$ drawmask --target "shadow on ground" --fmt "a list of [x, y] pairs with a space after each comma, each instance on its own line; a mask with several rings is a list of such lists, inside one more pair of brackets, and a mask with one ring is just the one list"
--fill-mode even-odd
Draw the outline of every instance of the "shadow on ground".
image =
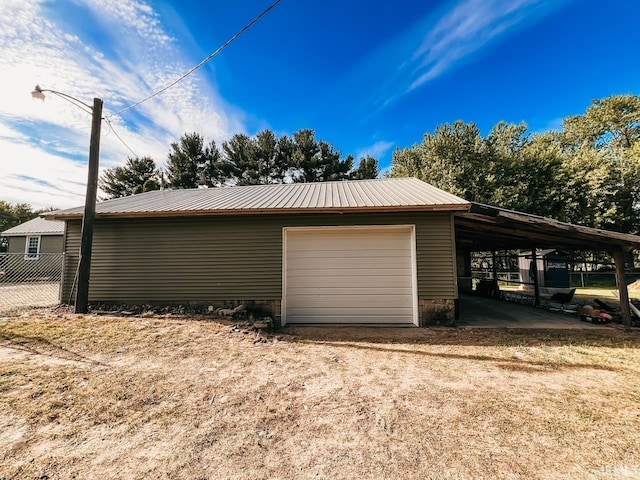
[[360, 342], [397, 345], [410, 344], [428, 345], [477, 346], [588, 346], [618, 348], [640, 348], [640, 329], [626, 330], [620, 327], [590, 330], [552, 329], [468, 328], [461, 329], [452, 327], [412, 328], [341, 326], [328, 326], [316, 327], [307, 326], [303, 327], [285, 327], [282, 331], [285, 340], [289, 337], [291, 341], [349, 343], [350, 345]]

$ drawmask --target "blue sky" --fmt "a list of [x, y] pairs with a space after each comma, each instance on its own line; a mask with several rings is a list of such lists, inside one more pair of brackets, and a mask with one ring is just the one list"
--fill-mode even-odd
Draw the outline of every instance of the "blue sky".
[[[593, 98], [640, 92], [640, 56], [637, 52], [640, 3], [623, 0], [479, 0], [370, 2], [362, 0], [282, 1], [271, 13], [203, 68], [171, 90], [119, 116], [110, 117], [114, 129], [103, 123], [100, 167], [107, 168], [122, 164], [132, 153], [117, 139], [116, 132], [137, 155], [149, 155], [162, 165], [171, 145], [184, 133], [193, 131], [220, 142], [239, 132], [254, 134], [266, 127], [285, 135], [309, 127], [345, 154], [373, 154], [387, 168], [394, 148], [412, 145], [438, 125], [460, 119], [476, 122], [486, 134], [497, 121], [526, 122], [535, 133], [559, 127], [563, 117], [584, 112]], [[165, 86], [207, 56], [272, 2], [268, 0], [165, 1], [147, 0], [4, 0], [0, 25], [0, 200], [63, 208], [83, 204], [91, 116], [49, 93], [44, 103], [29, 98], [35, 84], [70, 94], [90, 104], [95, 95], [105, 100], [105, 115], [110, 115]]]

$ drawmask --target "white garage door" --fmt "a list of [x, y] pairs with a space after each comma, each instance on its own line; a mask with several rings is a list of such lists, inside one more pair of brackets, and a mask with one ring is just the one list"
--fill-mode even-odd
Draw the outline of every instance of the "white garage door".
[[415, 257], [413, 226], [384, 226], [373, 227], [285, 228], [284, 234], [283, 295], [283, 324], [326, 323], [392, 324], [417, 324], [416, 306]]

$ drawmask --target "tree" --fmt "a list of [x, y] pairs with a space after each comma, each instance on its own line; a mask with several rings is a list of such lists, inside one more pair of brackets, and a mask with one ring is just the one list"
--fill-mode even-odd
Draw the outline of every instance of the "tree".
[[223, 186], [233, 174], [233, 170], [232, 165], [224, 159], [214, 140], [205, 148], [205, 162], [202, 167], [205, 184], [209, 187], [216, 187]]
[[206, 184], [205, 168], [207, 164], [207, 160], [204, 149], [204, 138], [196, 132], [188, 134], [184, 134], [181, 138], [179, 143], [172, 143], [170, 152], [168, 155], [167, 170], [169, 182], [173, 188], [196, 188], [202, 184]]
[[564, 205], [562, 175], [562, 151], [558, 143], [557, 135], [551, 134], [529, 135], [527, 126], [523, 121], [519, 124], [509, 124], [505, 122], [498, 122], [485, 140], [489, 146], [493, 159], [492, 174], [493, 192], [489, 203], [520, 211], [562, 219]]
[[436, 186], [472, 201], [491, 204], [590, 226], [631, 233], [640, 232], [640, 96], [622, 95], [594, 101], [584, 114], [567, 117], [563, 124], [563, 131], [529, 135], [526, 124], [497, 123], [487, 137], [483, 137], [474, 123], [457, 122], [438, 126], [433, 133], [426, 132], [422, 143], [394, 151], [389, 177], [415, 176]]
[[591, 105], [583, 115], [570, 116], [564, 120], [563, 125], [566, 140], [571, 144], [578, 145], [585, 143], [592, 145], [596, 148], [629, 149], [640, 139], [640, 96], [630, 95], [615, 95], [602, 99], [593, 100]]
[[378, 160], [371, 156], [367, 156], [360, 159], [359, 167], [352, 173], [352, 178], [357, 180], [368, 179], [373, 179], [377, 178], [380, 172]]
[[289, 172], [291, 165], [292, 152], [290, 139], [285, 136], [278, 139], [272, 130], [264, 130], [257, 134], [255, 140], [255, 152], [259, 182], [263, 184], [282, 183]]
[[354, 158], [350, 155], [342, 160], [340, 151], [335, 150], [332, 145], [324, 141], [318, 141], [315, 136], [315, 131], [311, 129], [303, 129], [294, 133], [293, 138], [294, 149], [293, 154], [293, 181], [305, 183], [348, 179], [353, 168]]
[[151, 157], [143, 157], [141, 158], [128, 158], [124, 166], [120, 166], [108, 169], [104, 172], [100, 179], [100, 188], [107, 194], [106, 198], [117, 198], [143, 192], [144, 191], [159, 189], [157, 178], [157, 170], [155, 162]]
[[320, 148], [315, 137], [315, 131], [310, 129], [303, 129], [293, 134], [294, 149], [292, 163], [296, 171], [294, 175], [294, 181], [303, 183], [316, 181], [317, 173], [320, 163]]
[[593, 100], [591, 105], [584, 114], [565, 118], [563, 136], [568, 172], [576, 176], [581, 175], [585, 180], [581, 182], [583, 199], [580, 215], [588, 225], [626, 232], [638, 232], [640, 225], [638, 218], [640, 213], [640, 171], [637, 153], [640, 142], [640, 97], [633, 95], [616, 95], [598, 100]]
[[295, 153], [295, 145], [293, 139], [286, 135], [284, 135], [278, 139], [276, 151], [276, 156], [274, 160], [274, 167], [272, 177], [274, 183], [283, 183], [287, 177], [291, 177], [293, 168]]
[[223, 143], [222, 148], [224, 153], [225, 159], [230, 165], [230, 172], [235, 179], [237, 185], [253, 185], [260, 184], [260, 178], [261, 174], [255, 153], [256, 149], [254, 141], [247, 134], [236, 134], [228, 141]]
[[[328, 142], [316, 139], [315, 131], [307, 128], [294, 133], [292, 137], [285, 135], [278, 137], [272, 130], [263, 130], [253, 137], [243, 133], [235, 134], [218, 148], [214, 140], [204, 148], [204, 138], [196, 133], [184, 134], [179, 143], [172, 144], [168, 159], [167, 168], [170, 185], [175, 188], [193, 188], [204, 185], [211, 187], [227, 185], [253, 185], [292, 182], [313, 182], [339, 180], [354, 178], [375, 178], [379, 173], [378, 161], [371, 156], [361, 159], [358, 169], [354, 171], [354, 158], [350, 155], [343, 157], [341, 152]], [[159, 174], [156, 180], [163, 181]]]
[[334, 181], [350, 179], [354, 164], [354, 158], [351, 154], [341, 160], [341, 152], [334, 149], [334, 146], [324, 141], [320, 141], [320, 163], [319, 176], [313, 181]]
[[404, 176], [408, 173], [436, 186], [471, 201], [491, 203], [494, 191], [494, 153], [490, 143], [484, 140], [476, 124], [458, 121], [453, 124], [444, 124], [437, 127], [433, 134], [425, 133], [422, 143], [407, 149], [394, 151], [392, 166], [389, 176], [393, 177]]

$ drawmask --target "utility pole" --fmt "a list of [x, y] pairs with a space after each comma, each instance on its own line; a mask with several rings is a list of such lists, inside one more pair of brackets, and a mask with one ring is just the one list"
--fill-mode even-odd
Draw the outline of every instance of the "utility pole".
[[92, 110], [92, 123], [90, 140], [88, 176], [81, 236], [81, 245], [78, 272], [78, 282], [75, 309], [75, 313], [88, 313], [88, 304], [90, 273], [95, 214], [98, 181], [100, 137], [103, 103], [102, 99], [94, 98]]

